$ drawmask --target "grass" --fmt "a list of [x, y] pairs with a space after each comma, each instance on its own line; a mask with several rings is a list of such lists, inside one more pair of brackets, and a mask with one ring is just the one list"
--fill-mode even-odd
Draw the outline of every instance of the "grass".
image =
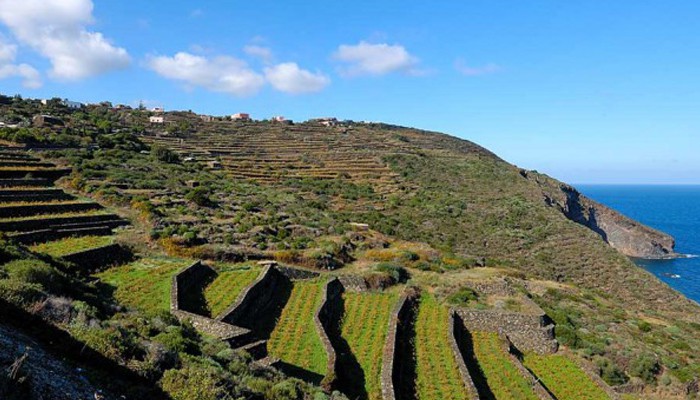
[[474, 352], [480, 367], [486, 378], [488, 386], [498, 400], [523, 400], [527, 399], [538, 400], [529, 383], [511, 361], [501, 346], [500, 339], [496, 333], [473, 331], [472, 335], [474, 346]]
[[171, 278], [181, 269], [191, 264], [193, 260], [161, 257], [163, 258], [145, 258], [123, 266], [115, 267], [95, 275], [103, 283], [114, 287], [114, 297], [122, 304], [148, 312], [169, 310], [170, 304], [170, 292]]
[[279, 358], [283, 361], [293, 365], [324, 376], [327, 368], [327, 356], [314, 323], [314, 314], [322, 299], [324, 282], [319, 280], [304, 282], [295, 282], [291, 295], [269, 340], [268, 344], [270, 354]]
[[89, 200], [52, 200], [50, 201], [38, 201], [34, 202], [30, 201], [8, 202], [0, 203], [0, 208], [8, 207], [27, 206], [32, 206], [55, 205], [62, 204], [60, 205], [76, 204], [80, 204], [93, 203]]
[[227, 266], [220, 269], [219, 274], [204, 290], [204, 296], [209, 309], [212, 316], [216, 316], [222, 312], [236, 300], [244, 288], [253, 282], [259, 275], [261, 271], [260, 268], [245, 265], [241, 266]]
[[60, 257], [79, 252], [112, 244], [115, 239], [111, 236], [83, 236], [79, 237], [72, 237], [59, 240], [42, 243], [30, 246], [29, 249], [34, 252], [46, 254], [55, 257]]
[[382, 397], [380, 376], [381, 374], [382, 356], [390, 315], [398, 297], [395, 293], [366, 293], [362, 294], [349, 292], [344, 294], [345, 313], [342, 325], [342, 336], [347, 342], [350, 348], [363, 370], [365, 379], [365, 388], [369, 400], [380, 400]]
[[416, 332], [415, 344], [416, 348], [416, 368], [417, 378], [416, 385], [419, 400], [450, 399], [455, 400], [468, 399], [468, 394], [463, 385], [459, 371], [451, 348], [449, 344], [449, 312], [447, 308], [439, 304], [432, 295], [426, 294], [421, 296], [415, 328]]
[[571, 360], [565, 356], [557, 355], [552, 355], [544, 356], [533, 354], [526, 354], [524, 358], [524, 365], [533, 372], [552, 393], [559, 399], [600, 400], [609, 398], [603, 390], [597, 385]]

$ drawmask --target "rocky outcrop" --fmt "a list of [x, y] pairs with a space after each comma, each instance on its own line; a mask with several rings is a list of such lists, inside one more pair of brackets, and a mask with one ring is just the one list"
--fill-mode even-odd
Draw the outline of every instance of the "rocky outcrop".
[[654, 259], [672, 258], [678, 255], [674, 252], [675, 240], [669, 235], [651, 228], [623, 215], [618, 212], [583, 195], [573, 187], [532, 171], [521, 171], [521, 175], [528, 179], [536, 181], [543, 190], [544, 200], [547, 205], [558, 209], [569, 219], [586, 227], [597, 233], [607, 243], [622, 253], [630, 257]]

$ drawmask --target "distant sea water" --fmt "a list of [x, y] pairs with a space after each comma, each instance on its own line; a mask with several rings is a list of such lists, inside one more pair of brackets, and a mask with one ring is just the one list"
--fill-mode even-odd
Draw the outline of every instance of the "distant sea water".
[[632, 260], [638, 265], [644, 268], [687, 297], [700, 303], [700, 186], [666, 185], [576, 185], [577, 189], [587, 196], [616, 210], [629, 217], [673, 236], [676, 241], [675, 252], [687, 255], [687, 258], [668, 260]]

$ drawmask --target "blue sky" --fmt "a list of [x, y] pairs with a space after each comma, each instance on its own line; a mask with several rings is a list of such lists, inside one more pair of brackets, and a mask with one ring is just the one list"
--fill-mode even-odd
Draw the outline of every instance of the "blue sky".
[[0, 0], [0, 92], [28, 97], [64, 97], [83, 102], [107, 100], [117, 103], [154, 105], [218, 115], [249, 111], [257, 119], [280, 114], [298, 120], [321, 116], [388, 122], [444, 132], [480, 143], [510, 162], [574, 183], [700, 183], [700, 28], [697, 21], [699, 1], [600, 1], [578, 2], [544, 1], [468, 1], [424, 2], [402, 1], [305, 2], [177, 1], [124, 2], [80, 0]]

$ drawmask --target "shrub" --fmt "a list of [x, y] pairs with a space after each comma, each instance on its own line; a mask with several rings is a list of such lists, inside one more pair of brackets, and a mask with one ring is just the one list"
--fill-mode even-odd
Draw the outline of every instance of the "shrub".
[[180, 160], [178, 154], [164, 147], [154, 146], [152, 149], [152, 153], [155, 158], [160, 161], [167, 163], [178, 163]]
[[469, 304], [478, 300], [478, 295], [473, 289], [469, 288], [461, 288], [460, 290], [448, 296], [447, 301], [455, 305], [461, 306], [465, 306]]
[[196, 354], [198, 351], [197, 343], [190, 337], [190, 333], [182, 327], [172, 326], [168, 326], [165, 331], [153, 337], [153, 341], [162, 344], [169, 350], [178, 353], [183, 353]]
[[395, 283], [404, 282], [409, 279], [409, 274], [405, 268], [391, 263], [378, 263], [374, 268], [375, 271], [388, 275]]
[[42, 287], [38, 284], [21, 281], [14, 279], [2, 279], [0, 282], [0, 298], [18, 306], [26, 306], [41, 299], [44, 295], [42, 291]]
[[623, 384], [627, 382], [628, 380], [627, 376], [616, 366], [612, 363], [607, 358], [601, 357], [595, 357], [594, 360], [596, 365], [598, 369], [599, 374], [604, 381], [609, 385], [614, 386]]
[[224, 385], [222, 372], [210, 367], [200, 365], [188, 366], [181, 369], [169, 369], [164, 373], [160, 383], [162, 388], [175, 400], [212, 400], [227, 399], [231, 398]]
[[208, 191], [206, 188], [200, 186], [195, 188], [188, 192], [185, 196], [186, 200], [190, 201], [199, 206], [205, 207], [213, 204], [209, 196]]
[[58, 272], [50, 266], [42, 261], [33, 259], [13, 260], [3, 266], [8, 276], [13, 279], [24, 282], [37, 284], [50, 291], [55, 290], [61, 286], [62, 278]]
[[657, 358], [649, 354], [643, 354], [631, 361], [629, 369], [630, 371], [630, 375], [641, 378], [646, 384], [652, 384], [656, 382], [656, 377], [662, 369]]

